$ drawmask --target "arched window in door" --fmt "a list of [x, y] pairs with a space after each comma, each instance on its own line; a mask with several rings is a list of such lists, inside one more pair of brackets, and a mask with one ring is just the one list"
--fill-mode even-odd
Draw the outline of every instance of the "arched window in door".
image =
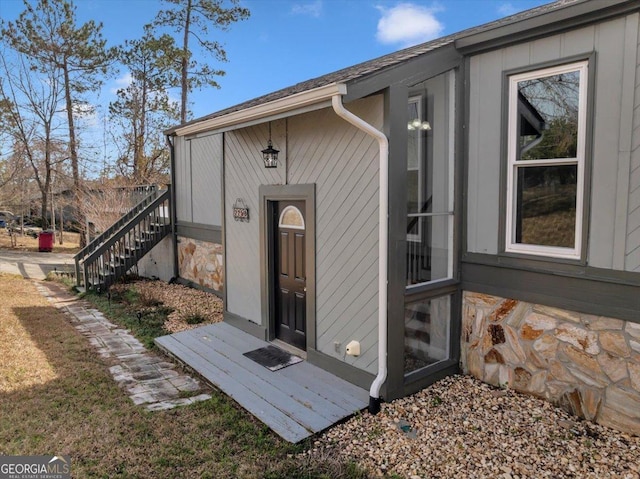
[[301, 212], [297, 207], [293, 206], [287, 206], [282, 212], [280, 216], [278, 226], [281, 228], [288, 228], [292, 229], [305, 230], [305, 223], [304, 218]]

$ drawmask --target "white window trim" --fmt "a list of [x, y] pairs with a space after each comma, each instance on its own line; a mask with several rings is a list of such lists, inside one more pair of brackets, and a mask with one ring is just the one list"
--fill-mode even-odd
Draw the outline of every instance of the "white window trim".
[[[293, 205], [289, 205], [284, 208], [280, 215], [278, 225], [279, 228], [283, 228], [299, 230], [304, 230], [306, 229], [304, 217], [299, 209]], [[287, 212], [292, 210], [296, 211], [302, 221], [302, 225], [292, 225], [283, 223], [284, 218]]]
[[[505, 252], [569, 259], [580, 259], [582, 254], [583, 236], [582, 238], [584, 205], [586, 132], [588, 77], [588, 61], [582, 61], [510, 76], [509, 81], [508, 144], [508, 160], [506, 204], [506, 232]], [[517, 125], [517, 86], [520, 81], [544, 77], [578, 71], [580, 75], [577, 147], [577, 158], [529, 160], [519, 162], [520, 167], [554, 165], [577, 165], [576, 206], [576, 218], [574, 248], [558, 247], [515, 243], [515, 206], [517, 189], [515, 184], [517, 177], [515, 173], [517, 169], [516, 156], [518, 138]]]

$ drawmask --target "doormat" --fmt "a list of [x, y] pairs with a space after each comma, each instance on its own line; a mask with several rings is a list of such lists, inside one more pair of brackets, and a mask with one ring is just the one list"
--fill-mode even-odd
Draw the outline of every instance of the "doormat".
[[243, 353], [243, 355], [272, 371], [276, 371], [286, 367], [303, 361], [303, 359], [297, 356], [291, 354], [273, 345], [269, 345], [249, 352]]

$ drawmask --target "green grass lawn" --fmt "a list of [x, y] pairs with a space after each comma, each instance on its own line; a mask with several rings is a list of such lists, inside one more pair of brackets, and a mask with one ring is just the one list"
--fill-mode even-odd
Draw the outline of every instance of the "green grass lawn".
[[212, 399], [189, 406], [161, 412], [149, 412], [133, 403], [111, 378], [107, 365], [69, 323], [67, 318], [38, 294], [32, 284], [18, 277], [0, 275], [0, 289], [3, 293], [3, 306], [0, 310], [0, 409], [0, 455], [71, 455], [72, 475], [79, 478], [255, 478], [362, 478], [367, 476], [353, 464], [345, 464], [331, 458], [311, 459], [302, 453], [307, 445], [291, 445], [280, 438], [223, 394], [214, 392]]

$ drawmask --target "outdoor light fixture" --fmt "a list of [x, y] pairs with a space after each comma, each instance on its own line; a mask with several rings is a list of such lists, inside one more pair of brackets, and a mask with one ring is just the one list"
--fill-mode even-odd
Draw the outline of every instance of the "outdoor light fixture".
[[408, 122], [407, 126], [408, 130], [422, 130], [429, 131], [432, 129], [430, 123], [427, 121], [419, 121], [421, 120], [416, 118]]
[[262, 150], [264, 164], [265, 168], [273, 168], [277, 167], [277, 162], [279, 150], [274, 149], [272, 145], [271, 134], [271, 122], [269, 122], [269, 136], [268, 145], [266, 149]]

